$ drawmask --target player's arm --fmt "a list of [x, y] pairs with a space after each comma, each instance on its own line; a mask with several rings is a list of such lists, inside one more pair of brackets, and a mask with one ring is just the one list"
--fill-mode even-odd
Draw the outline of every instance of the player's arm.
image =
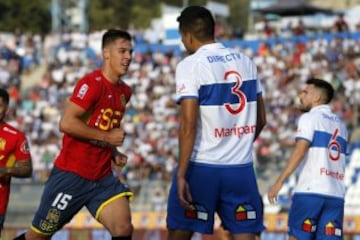
[[256, 130], [254, 140], [260, 135], [260, 133], [264, 127], [266, 123], [266, 119], [265, 106], [263, 98], [261, 94], [259, 94], [257, 98], [257, 115], [256, 126]]
[[192, 98], [190, 99], [183, 99], [181, 102], [181, 107], [179, 129], [179, 146], [180, 146], [178, 170], [178, 177], [185, 177], [186, 172], [193, 148], [195, 142], [196, 130], [197, 119], [198, 103], [197, 99]]
[[88, 126], [82, 119], [83, 115], [87, 112], [83, 108], [74, 103], [70, 101], [65, 109], [59, 125], [61, 131], [68, 134], [79, 138], [106, 142], [114, 146], [118, 146], [122, 145], [125, 136], [125, 132], [121, 129], [115, 128], [109, 131], [103, 131], [99, 129]]
[[113, 164], [117, 167], [124, 167], [126, 164], [128, 159], [127, 155], [121, 152], [116, 148], [118, 147], [112, 147], [112, 158]]
[[181, 204], [186, 207], [191, 200], [191, 196], [185, 178], [186, 173], [191, 155], [195, 141], [198, 109], [198, 100], [194, 98], [184, 99], [180, 102], [181, 108], [179, 122], [180, 120], [179, 129], [179, 157], [177, 179], [179, 184], [184, 186], [178, 186], [179, 191], [183, 191], [178, 193], [179, 195]]
[[277, 200], [277, 195], [286, 179], [293, 173], [300, 163], [308, 150], [310, 143], [309, 141], [302, 139], [298, 139], [296, 142], [295, 147], [285, 167], [268, 193], [268, 198], [270, 202], [271, 203], [275, 203]]
[[5, 176], [21, 178], [27, 178], [32, 176], [32, 172], [33, 168], [32, 167], [32, 163], [31, 159], [32, 158], [20, 161], [17, 161], [14, 167], [0, 167], [0, 176]]

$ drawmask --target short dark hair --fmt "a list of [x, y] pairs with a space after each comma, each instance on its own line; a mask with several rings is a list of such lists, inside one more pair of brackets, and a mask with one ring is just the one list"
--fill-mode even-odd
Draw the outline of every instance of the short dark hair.
[[0, 89], [0, 98], [2, 98], [5, 104], [8, 105], [9, 103], [9, 98], [10, 98], [8, 93], [5, 89], [1, 88]]
[[193, 34], [199, 41], [203, 41], [215, 38], [214, 37], [215, 29], [215, 21], [210, 11], [204, 7], [200, 6], [187, 6], [181, 13], [177, 20], [179, 23], [179, 30], [185, 32], [189, 32]]
[[103, 34], [102, 41], [102, 48], [106, 47], [108, 44], [112, 43], [118, 39], [120, 38], [123, 39], [130, 41], [132, 41], [132, 36], [126, 31], [118, 29], [109, 29]]
[[334, 89], [330, 83], [324, 80], [317, 78], [309, 78], [306, 82], [306, 84], [311, 84], [315, 86], [315, 87], [320, 89], [324, 92], [326, 97], [325, 102], [327, 104], [333, 99], [334, 95]]

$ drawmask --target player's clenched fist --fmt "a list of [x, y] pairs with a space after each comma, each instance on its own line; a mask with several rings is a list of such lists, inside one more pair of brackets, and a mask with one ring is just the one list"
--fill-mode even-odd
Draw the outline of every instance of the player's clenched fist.
[[112, 129], [108, 132], [107, 133], [105, 140], [105, 141], [111, 145], [116, 146], [120, 146], [122, 145], [125, 138], [126, 134], [124, 130], [117, 128], [113, 128], [115, 129]]
[[128, 156], [124, 154], [115, 149], [114, 149], [112, 153], [113, 157], [112, 158], [114, 165], [118, 167], [122, 167], [121, 168], [125, 166], [127, 162]]

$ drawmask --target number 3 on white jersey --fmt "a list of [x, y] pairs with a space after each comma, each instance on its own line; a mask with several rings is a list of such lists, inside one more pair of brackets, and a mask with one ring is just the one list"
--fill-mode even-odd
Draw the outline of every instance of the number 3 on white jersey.
[[225, 103], [224, 105], [228, 111], [232, 114], [238, 114], [243, 111], [246, 105], [247, 101], [245, 94], [241, 91], [239, 89], [241, 86], [243, 82], [242, 83], [242, 78], [240, 74], [236, 71], [229, 71], [225, 73], [224, 80], [227, 80], [233, 77], [237, 78], [236, 79], [235, 85], [231, 88], [231, 93], [237, 97], [238, 97], [239, 101], [239, 105], [237, 108], [233, 108], [231, 104], [229, 103]]

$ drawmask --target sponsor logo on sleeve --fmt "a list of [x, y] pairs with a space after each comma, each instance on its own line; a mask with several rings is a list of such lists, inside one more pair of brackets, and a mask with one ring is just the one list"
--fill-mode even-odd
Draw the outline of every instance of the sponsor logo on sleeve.
[[77, 94], [77, 97], [81, 99], [83, 99], [85, 96], [89, 88], [90, 87], [86, 84], [83, 84], [80, 88]]
[[181, 84], [181, 86], [177, 89], [177, 93], [180, 94], [188, 92], [187, 91], [185, 84]]

